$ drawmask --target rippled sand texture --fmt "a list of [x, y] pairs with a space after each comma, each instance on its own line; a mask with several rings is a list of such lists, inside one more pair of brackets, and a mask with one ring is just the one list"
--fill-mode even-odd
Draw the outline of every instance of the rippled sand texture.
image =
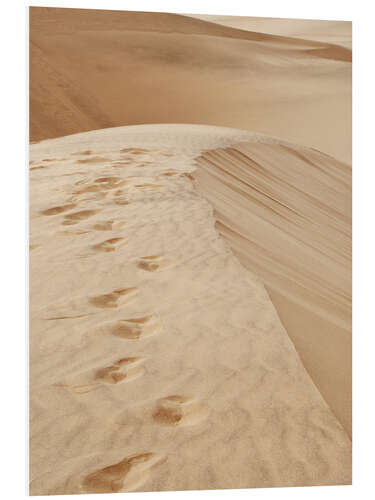
[[342, 40], [351, 40], [351, 23], [295, 20], [259, 20], [253, 25], [247, 18], [234, 18], [239, 25], [227, 26], [213, 22], [176, 14], [32, 7], [30, 13], [30, 135], [32, 141], [108, 127], [150, 123], [197, 123], [239, 128], [280, 137], [298, 144], [316, 148], [346, 162], [351, 162], [351, 48], [342, 45]]
[[[242, 265], [215, 226], [215, 217], [210, 200], [194, 187], [192, 172], [198, 167], [194, 159], [219, 154], [229, 155], [235, 173], [241, 165], [231, 159], [243, 147], [246, 155], [263, 155], [272, 161], [278, 150], [292, 158], [295, 151], [256, 134], [215, 127], [152, 125], [99, 130], [41, 142], [30, 146], [30, 494], [57, 494], [260, 487], [351, 483], [351, 442], [306, 371], [260, 279]], [[327, 166], [344, 190], [346, 171], [339, 174], [331, 160], [308, 151], [308, 158], [321, 166], [325, 180]], [[330, 246], [345, 228], [339, 210], [325, 247], [329, 258]], [[304, 198], [303, 190], [290, 199], [289, 206], [301, 196], [311, 216], [317, 212], [315, 202]], [[339, 317], [343, 303], [335, 295], [327, 293]], [[299, 251], [305, 252], [308, 241], [301, 222]], [[264, 182], [266, 163], [258, 158], [259, 182]], [[320, 206], [318, 224], [333, 207]], [[272, 199], [267, 210], [256, 212], [269, 221]], [[346, 249], [344, 242], [336, 266], [342, 265]], [[292, 231], [285, 245], [294, 243], [296, 235]], [[270, 258], [272, 265], [280, 257], [272, 251]], [[297, 224], [297, 214], [287, 215]], [[326, 236], [317, 229], [320, 242]], [[310, 283], [312, 268], [305, 278]]]
[[309, 373], [347, 431], [351, 435], [351, 167], [317, 151], [287, 144], [246, 142], [229, 148], [210, 150], [197, 159], [198, 170], [194, 174], [198, 188], [215, 209], [216, 229], [228, 242], [231, 248], [242, 264], [259, 277], [266, 286], [270, 296]]

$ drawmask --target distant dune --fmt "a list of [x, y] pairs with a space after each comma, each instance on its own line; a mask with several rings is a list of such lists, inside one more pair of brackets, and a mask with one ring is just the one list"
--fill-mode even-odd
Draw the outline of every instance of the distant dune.
[[30, 137], [32, 141], [113, 126], [148, 123], [191, 123], [227, 126], [260, 132], [316, 148], [347, 162], [351, 159], [351, 50], [325, 41], [302, 39], [234, 28], [182, 15], [132, 12], [42, 8], [32, 7], [30, 11]]
[[238, 29], [267, 34], [281, 35], [296, 38], [338, 45], [347, 48], [351, 48], [352, 44], [352, 23], [343, 21], [318, 20], [275, 18], [252, 17], [242, 16], [227, 16], [201, 15], [189, 14], [189, 16], [209, 22], [213, 22], [222, 25]]
[[[327, 392], [324, 400], [302, 363], [262, 283], [263, 277], [273, 298], [276, 290], [294, 314], [297, 304], [308, 308], [297, 319], [315, 312], [320, 321], [346, 322], [344, 303], [336, 289], [345, 292], [346, 283], [338, 276], [346, 256], [346, 208], [328, 194], [340, 188], [338, 201], [348, 182], [346, 167], [317, 152], [244, 131], [196, 125], [148, 125], [99, 130], [40, 142], [30, 146], [30, 490], [32, 495], [132, 491], [152, 491], [343, 484], [351, 483], [351, 440], [329, 407], [331, 394]], [[308, 359], [327, 371], [325, 356], [319, 360], [314, 338], [309, 350], [292, 328], [292, 338], [309, 370]], [[316, 331], [321, 348], [349, 348], [342, 337], [324, 338]], [[307, 177], [313, 188], [309, 197], [301, 180], [292, 189], [287, 176]], [[315, 188], [328, 191], [324, 204], [315, 199]], [[304, 286], [312, 304], [295, 300]], [[278, 165], [285, 154], [293, 172]], [[307, 229], [316, 225], [316, 240], [312, 240]], [[255, 259], [258, 277], [244, 267], [250, 268]], [[340, 384], [328, 367], [331, 384]], [[304, 335], [313, 330], [303, 322]], [[320, 248], [323, 261], [315, 262]], [[325, 290], [325, 283], [331, 283], [334, 290]], [[332, 254], [340, 239], [340, 250]], [[253, 188], [246, 185], [251, 175]], [[250, 242], [255, 236], [259, 247]]]

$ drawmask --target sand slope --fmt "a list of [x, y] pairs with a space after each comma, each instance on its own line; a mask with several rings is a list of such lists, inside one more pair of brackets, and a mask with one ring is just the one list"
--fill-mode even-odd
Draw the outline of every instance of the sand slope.
[[267, 139], [262, 143], [247, 142], [228, 148], [209, 151], [197, 159], [198, 170], [194, 174], [198, 188], [215, 209], [216, 228], [227, 241], [241, 262], [264, 282], [285, 326], [314, 381], [348, 432], [351, 433], [351, 170], [349, 166], [319, 152], [298, 146], [272, 142]]
[[344, 47], [324, 41], [295, 38], [238, 29], [186, 16], [171, 14], [43, 8], [31, 7], [30, 12], [30, 137], [32, 141], [113, 126], [149, 123], [193, 123], [226, 126], [257, 131], [316, 148], [349, 162], [351, 155], [351, 51]]
[[216, 127], [157, 125], [100, 130], [41, 142], [30, 147], [30, 318], [30, 404], [31, 494], [40, 494], [143, 490], [148, 491], [326, 484], [348, 484], [351, 480], [351, 442], [304, 368], [260, 280], [242, 266], [216, 229], [212, 206], [193, 186], [191, 173], [196, 167], [195, 159], [204, 152], [250, 140], [253, 147], [268, 140], [254, 134]]
[[267, 34], [281, 35], [290, 37], [339, 45], [346, 48], [351, 48], [352, 44], [352, 23], [345, 21], [317, 20], [295, 19], [236, 16], [195, 15], [194, 15], [194, 13], [189, 16], [199, 19], [238, 29]]

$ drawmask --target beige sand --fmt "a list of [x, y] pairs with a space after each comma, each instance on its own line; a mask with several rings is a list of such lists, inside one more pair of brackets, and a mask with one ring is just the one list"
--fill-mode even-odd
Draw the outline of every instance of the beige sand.
[[[336, 43], [350, 37], [350, 23], [327, 24], [320, 21], [267, 21], [274, 24], [270, 34], [230, 27], [182, 15], [132, 12], [42, 8], [30, 8], [30, 135], [32, 141], [106, 127], [150, 123], [197, 123], [239, 128], [263, 133], [318, 149], [346, 162], [351, 162], [351, 50]], [[326, 37], [327, 32], [337, 34], [332, 40]], [[300, 39], [306, 34], [310, 40]]]
[[[277, 141], [236, 130], [213, 127], [173, 125], [147, 125], [94, 131], [41, 142], [30, 147], [30, 253], [30, 399], [31, 494], [75, 493], [136, 490], [142, 491], [342, 484], [351, 482], [351, 441], [310, 378], [282, 324], [260, 279], [244, 268], [216, 229], [210, 190], [203, 197], [194, 186], [192, 173], [197, 166], [195, 159], [204, 152], [232, 147], [263, 156], [263, 168], [283, 154], [298, 156], [302, 151], [320, 167], [328, 187], [341, 181], [346, 190], [346, 172], [325, 156], [297, 147], [287, 150]], [[333, 309], [314, 299], [320, 288], [310, 287], [318, 313], [330, 312], [329, 320], [346, 321], [338, 291], [327, 295]], [[329, 198], [329, 207], [318, 207], [301, 192], [290, 198], [290, 203], [303, 199], [302, 207], [320, 223], [337, 202]], [[345, 226], [338, 213], [333, 230], [340, 234]], [[259, 218], [269, 218], [273, 202], [259, 211]], [[309, 241], [301, 226], [301, 252], [305, 252]], [[332, 235], [324, 247], [328, 253], [321, 266], [331, 256]], [[335, 259], [333, 266], [340, 270], [345, 254]], [[240, 212], [241, 195], [233, 201], [233, 208]], [[326, 179], [327, 161], [334, 179]], [[296, 234], [292, 232], [285, 245], [294, 243]], [[206, 183], [197, 178], [198, 189], [206, 189]], [[313, 267], [305, 279], [311, 286]], [[271, 254], [270, 267], [276, 262], [277, 254]], [[334, 286], [346, 288], [339, 279]], [[308, 257], [314, 260], [315, 246]], [[291, 264], [289, 272], [298, 272]]]
[[328, 403], [351, 435], [351, 168], [326, 155], [304, 147], [268, 142], [264, 143], [248, 142], [224, 149], [218, 149], [204, 153], [197, 161], [199, 168], [194, 175], [199, 189], [215, 209], [216, 228], [226, 240], [243, 265], [259, 277], [266, 286], [272, 300], [307, 369]]
[[348, 48], [352, 48], [352, 23], [345, 21], [319, 20], [273, 18], [238, 16], [226, 16], [202, 15], [188, 14], [191, 17], [238, 29], [274, 35], [278, 35], [333, 44]]

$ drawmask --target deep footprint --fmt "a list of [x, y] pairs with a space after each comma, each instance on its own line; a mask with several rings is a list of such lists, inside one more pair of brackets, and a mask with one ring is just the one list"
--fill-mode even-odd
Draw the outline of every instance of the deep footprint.
[[88, 493], [107, 493], [125, 491], [130, 491], [140, 486], [147, 480], [149, 476], [148, 472], [150, 468], [161, 462], [162, 458], [160, 455], [153, 453], [144, 453], [140, 454], [134, 455], [125, 458], [121, 461], [117, 463], [98, 470], [86, 476], [82, 484], [83, 489]]
[[138, 357], [129, 357], [120, 359], [115, 363], [99, 370], [96, 375], [96, 378], [106, 383], [112, 384], [116, 384], [124, 381], [124, 380], [129, 381], [142, 375], [144, 371], [142, 365], [144, 358]]
[[123, 240], [123, 238], [112, 238], [99, 243], [92, 246], [92, 247], [95, 251], [106, 252], [112, 252], [116, 250], [116, 244]]
[[53, 207], [49, 209], [47, 209], [41, 212], [43, 215], [50, 216], [59, 214], [76, 207], [76, 204], [66, 204], [68, 205], [64, 205]]
[[145, 256], [140, 259], [137, 263], [137, 267], [146, 271], [153, 272], [165, 267], [169, 264], [169, 263], [160, 256], [156, 255], [152, 255], [150, 256]]
[[208, 410], [203, 408], [199, 402], [189, 396], [177, 395], [172, 395], [160, 399], [157, 403], [154, 411], [152, 415], [155, 422], [161, 425], [169, 426], [192, 425], [201, 421], [208, 415]]
[[108, 231], [112, 230], [113, 222], [114, 221], [102, 221], [104, 222], [100, 222], [94, 225], [94, 229], [97, 230], [104, 231]]
[[118, 300], [121, 298], [119, 297], [131, 294], [138, 289], [134, 287], [130, 287], [132, 288], [127, 288], [115, 290], [107, 294], [95, 296], [88, 299], [89, 303], [98, 308], [114, 308], [118, 307]]
[[75, 224], [92, 216], [98, 213], [100, 211], [96, 210], [82, 210], [77, 212], [71, 213], [65, 216], [65, 220], [63, 222], [64, 225], [70, 225]]
[[118, 221], [110, 220], [104, 221], [106, 220], [102, 221], [98, 221], [93, 227], [95, 230], [101, 231], [121, 230], [123, 227], [126, 223], [125, 221], [117, 220]]
[[123, 320], [118, 321], [109, 327], [109, 330], [112, 335], [117, 336], [124, 339], [135, 340], [152, 335], [157, 332], [157, 325], [152, 316], [144, 316], [146, 317], [141, 317]]

